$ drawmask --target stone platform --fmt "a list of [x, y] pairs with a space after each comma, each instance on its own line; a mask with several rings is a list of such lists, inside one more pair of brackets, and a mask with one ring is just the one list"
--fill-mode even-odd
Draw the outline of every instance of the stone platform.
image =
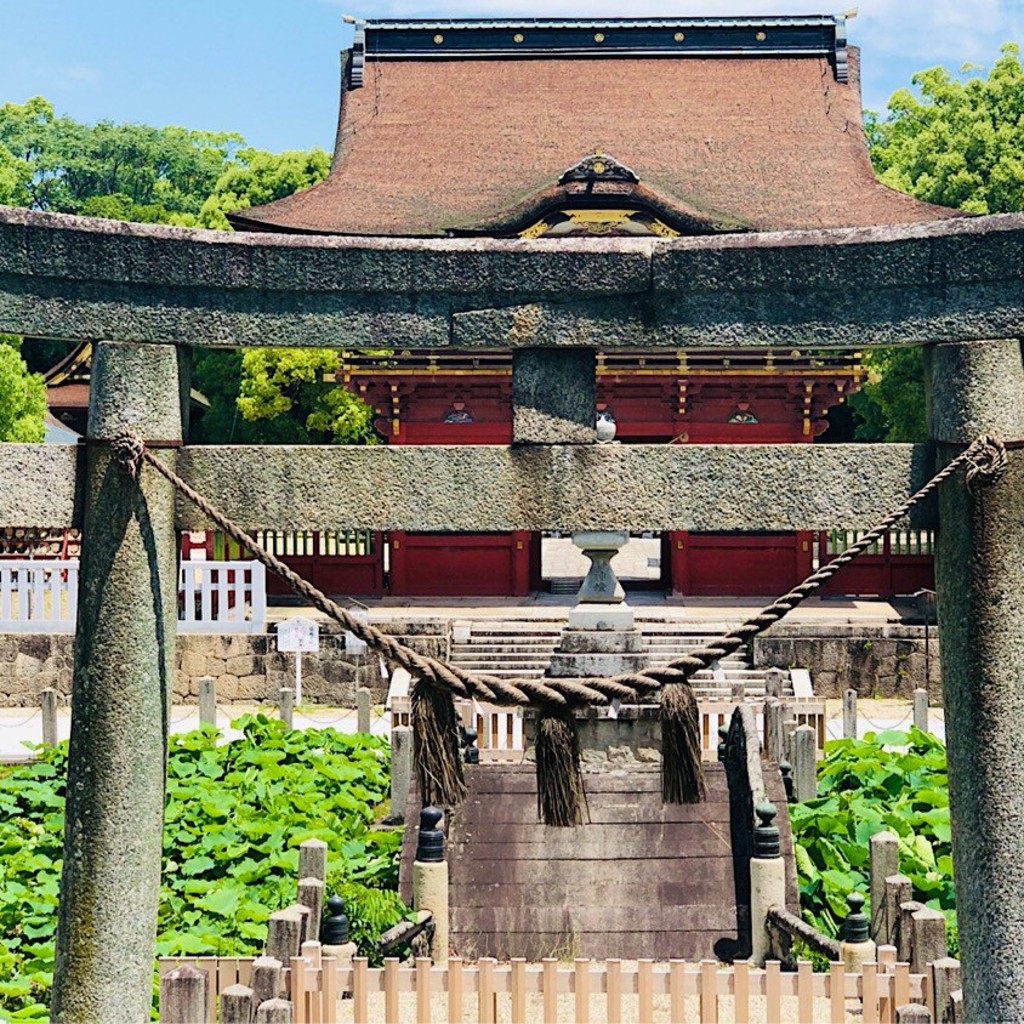
[[[538, 823], [534, 766], [489, 764], [468, 769], [469, 796], [448, 820], [451, 944], [461, 957], [506, 957], [681, 958], [692, 960], [715, 956], [715, 943], [737, 937], [728, 787], [724, 769], [718, 764], [707, 765], [708, 799], [702, 804], [682, 806], [662, 804], [657, 766], [637, 766], [628, 771], [585, 773], [590, 822], [578, 828], [553, 828]], [[783, 851], [791, 872], [791, 840], [787, 821], [781, 816]], [[770, 773], [769, 796], [781, 807], [783, 796], [777, 773]], [[795, 911], [795, 881], [789, 876], [787, 901]], [[415, 841], [415, 827], [407, 831], [406, 846]]]

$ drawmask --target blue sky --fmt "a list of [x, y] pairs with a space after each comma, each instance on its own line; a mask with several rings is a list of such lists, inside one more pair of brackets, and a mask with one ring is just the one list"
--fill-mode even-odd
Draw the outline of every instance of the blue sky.
[[[351, 0], [43, 0], [0, 0], [0, 33], [7, 43], [0, 67], [0, 102], [19, 102], [41, 93], [61, 112], [86, 121], [106, 119], [240, 132], [253, 145], [273, 150], [332, 146], [338, 96], [338, 52], [352, 37], [340, 16], [346, 12], [362, 17], [708, 15], [763, 13], [829, 13], [843, 8], [817, 2], [737, 0], [722, 5], [710, 0], [636, 0], [629, 4], [600, 0], [582, 4], [551, 0], [453, 0], [446, 6], [408, 0], [360, 5]], [[1004, 40], [1024, 41], [1024, 0], [865, 0], [850, 25], [850, 41], [862, 48], [864, 105], [882, 110], [891, 91], [908, 83], [914, 70], [941, 63], [956, 71], [964, 61], [990, 65]]]

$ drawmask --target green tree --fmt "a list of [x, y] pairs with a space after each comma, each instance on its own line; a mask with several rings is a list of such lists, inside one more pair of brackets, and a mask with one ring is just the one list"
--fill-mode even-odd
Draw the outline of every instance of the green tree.
[[13, 183], [5, 187], [14, 202], [37, 209], [148, 222], [196, 224], [201, 206], [211, 194], [222, 171], [245, 141], [238, 134], [195, 131], [173, 126], [157, 128], [148, 125], [102, 121], [90, 126], [55, 114], [51, 104], [37, 96], [22, 105], [7, 103], [0, 107], [0, 151], [7, 151], [0, 161], [0, 183], [13, 176]]
[[329, 169], [329, 156], [319, 148], [275, 154], [247, 146], [238, 133], [197, 131], [175, 126], [159, 128], [142, 124], [101, 121], [90, 126], [56, 114], [50, 102], [36, 96], [25, 103], [0, 105], [0, 202], [46, 210], [115, 219], [228, 228], [224, 212], [276, 200], [324, 179]]
[[278, 155], [249, 147], [237, 152], [233, 161], [225, 166], [211, 194], [201, 208], [198, 221], [204, 227], [226, 229], [230, 227], [225, 214], [233, 210], [244, 209], [280, 199], [313, 185], [326, 177], [330, 167], [330, 157], [322, 149], [314, 148], [308, 151], [287, 151]]
[[[867, 115], [866, 126], [872, 160], [882, 182], [923, 200], [981, 214], [1024, 210], [1024, 74], [1017, 45], [1008, 43], [986, 77], [975, 66], [965, 66], [958, 78], [939, 66], [919, 72], [911, 78], [920, 95], [900, 89], [889, 100], [887, 118]], [[861, 419], [855, 435], [862, 440], [920, 441], [926, 438], [922, 352], [920, 348], [874, 350], [864, 359], [869, 381], [849, 402]]]
[[889, 100], [887, 119], [869, 118], [867, 126], [872, 158], [882, 182], [924, 200], [982, 214], [1024, 210], [1024, 76], [1017, 44], [1006, 43], [987, 77], [981, 77], [978, 67], [965, 65], [959, 78], [940, 66], [916, 73], [911, 80], [919, 88], [919, 98], [907, 89], [898, 90]]
[[923, 349], [916, 347], [877, 349], [866, 354], [864, 362], [868, 377], [861, 390], [850, 397], [849, 403], [860, 420], [855, 429], [856, 440], [878, 441], [917, 442], [927, 440], [927, 431], [923, 377]]
[[44, 439], [44, 419], [46, 411], [45, 389], [41, 375], [30, 373], [20, 354], [21, 338], [0, 334], [0, 441], [15, 442], [38, 442]]
[[[276, 154], [247, 146], [240, 134], [102, 121], [90, 126], [56, 114], [50, 102], [36, 96], [25, 103], [0, 105], [0, 203], [109, 219], [230, 229], [225, 212], [271, 202], [322, 180], [329, 173], [330, 157], [320, 148]], [[275, 356], [271, 365], [257, 357], [244, 364], [240, 353], [221, 351], [197, 353], [194, 381], [211, 403], [195, 427], [195, 438], [212, 443], [307, 443], [311, 441], [364, 441], [373, 438], [371, 412], [362, 402], [323, 379], [336, 368], [336, 356], [320, 349], [316, 355]], [[37, 343], [29, 352], [35, 369], [46, 369], [62, 355], [67, 346]], [[237, 404], [241, 392], [247, 400], [242, 413]]]
[[338, 366], [338, 353], [333, 349], [255, 348], [246, 350], [242, 357], [242, 375], [237, 406], [243, 417], [251, 421], [267, 420], [273, 422], [287, 415], [293, 416], [307, 436], [301, 440], [341, 443], [377, 443], [373, 427], [374, 410], [356, 396], [338, 386], [332, 378]]

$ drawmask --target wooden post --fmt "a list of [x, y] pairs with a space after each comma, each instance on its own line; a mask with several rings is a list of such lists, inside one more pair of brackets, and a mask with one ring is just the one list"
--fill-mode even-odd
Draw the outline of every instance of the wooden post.
[[263, 956], [255, 959], [252, 965], [250, 981], [254, 994], [255, 1005], [259, 1007], [262, 1003], [278, 998], [284, 993], [283, 978], [283, 966], [281, 961], [273, 957]]
[[[174, 669], [178, 578], [173, 486], [145, 466], [136, 480], [118, 463], [110, 446], [95, 442], [85, 447], [83, 538], [79, 580], [61, 896], [57, 932], [51, 1020], [79, 1024], [148, 1019], [152, 1001], [152, 976], [160, 885], [167, 722]], [[97, 442], [110, 441], [127, 428], [160, 444], [176, 444], [182, 436], [178, 354], [173, 345], [99, 342], [93, 346], [88, 435]], [[164, 451], [159, 456], [173, 464], [174, 452]]]
[[404, 820], [407, 808], [412, 781], [413, 762], [412, 757], [412, 732], [410, 726], [397, 726], [391, 730], [391, 818]]
[[950, 1020], [955, 1024], [965, 1024], [966, 1020], [963, 1007], [963, 992], [961, 988], [953, 991], [950, 995]]
[[771, 668], [765, 671], [765, 692], [767, 697], [782, 698], [784, 694], [784, 690], [786, 674], [782, 669], [776, 668]]
[[56, 689], [48, 687], [42, 690], [39, 695], [42, 714], [42, 742], [44, 746], [54, 746], [58, 741], [57, 713], [58, 695]]
[[[869, 838], [869, 881], [871, 937], [878, 944], [889, 944], [892, 940], [887, 926], [885, 893], [886, 889], [886, 879], [898, 873], [898, 837], [890, 832], [882, 831]], [[903, 899], [909, 898], [909, 893]]]
[[814, 728], [803, 724], [794, 730], [792, 740], [792, 756], [794, 795], [796, 801], [813, 800], [817, 795], [817, 780], [816, 776], [817, 760], [817, 739]]
[[910, 961], [912, 971], [916, 973], [927, 973], [930, 964], [937, 960], [947, 957], [946, 926], [945, 915], [926, 906], [912, 914], [911, 921], [912, 936], [911, 941], [912, 956]]
[[277, 960], [283, 964], [290, 964], [291, 958], [298, 955], [302, 941], [303, 919], [301, 915], [289, 908], [269, 914], [266, 950], [266, 956]]
[[843, 695], [843, 738], [849, 738], [856, 739], [858, 734], [857, 725], [857, 691], [848, 688]]
[[371, 718], [372, 696], [371, 691], [366, 687], [359, 687], [356, 691], [357, 721], [357, 732], [367, 734], [371, 733]]
[[300, 879], [297, 892], [297, 903], [307, 907], [309, 911], [309, 925], [310, 933], [309, 938], [318, 939], [323, 914], [325, 883], [317, 878], [310, 877]]
[[897, 937], [898, 962], [910, 963], [913, 958], [913, 915], [925, 906], [919, 902], [914, 900], [908, 900], [899, 905]]
[[956, 1024], [952, 996], [954, 992], [961, 989], [962, 985], [960, 962], [956, 959], [946, 956], [933, 960], [931, 967], [935, 1024]]
[[160, 1019], [163, 1024], [193, 1024], [208, 1020], [208, 1014], [210, 979], [207, 973], [188, 964], [183, 964], [160, 978]]
[[923, 732], [928, 732], [929, 728], [929, 714], [928, 691], [923, 688], [918, 688], [914, 690], [913, 699], [913, 720], [916, 727]]
[[297, 915], [301, 922], [300, 937], [300, 953], [301, 951], [301, 946], [316, 937], [310, 934], [312, 923], [310, 908], [307, 906], [299, 903], [295, 903], [286, 908], [285, 911]]
[[[1024, 718], [1024, 645], [1020, 640], [1024, 626], [1024, 452], [1012, 444], [1006, 454], [1006, 471], [997, 483], [966, 486], [962, 472], [939, 489], [936, 564], [939, 638], [945, 713], [953, 855], [957, 868], [957, 899], [965, 1013], [968, 1020], [1008, 1020], [1018, 1016], [1024, 1003], [1024, 958], [1009, 952], [1024, 949], [1024, 858], [1020, 857], [1024, 798], [1024, 759], [1021, 755], [1020, 723]], [[943, 464], [983, 432], [1013, 443], [1024, 438], [1024, 366], [1019, 338], [939, 344], [926, 350], [930, 434]]]
[[886, 876], [884, 897], [885, 931], [884, 938], [877, 940], [881, 944], [897, 947], [900, 928], [900, 908], [903, 903], [910, 901], [912, 894], [912, 884], [909, 878], [900, 874]]
[[786, 711], [787, 717], [783, 720], [782, 727], [782, 742], [780, 764], [782, 760], [795, 761], [794, 746], [794, 735], [798, 726], [797, 719], [791, 716], [792, 709], [787, 706]]
[[216, 727], [216, 700], [215, 681], [213, 677], [206, 675], [198, 679], [199, 717], [200, 725], [210, 725]]
[[253, 989], [238, 983], [227, 987], [220, 993], [220, 1024], [249, 1024], [253, 1021], [255, 1010]]
[[922, 1004], [911, 1003], [902, 1005], [896, 1007], [896, 1024], [931, 1024], [932, 1017], [928, 1007]]
[[276, 998], [262, 1003], [257, 1007], [255, 1019], [256, 1024], [292, 1024], [293, 1015], [291, 1002], [280, 998]]
[[769, 698], [765, 700], [764, 711], [764, 738], [765, 758], [777, 763], [786, 759], [784, 751], [783, 722], [786, 712], [785, 706], [776, 698]]
[[323, 883], [326, 883], [327, 860], [327, 844], [323, 841], [315, 838], [307, 840], [299, 845], [298, 878], [303, 879], [316, 878]]
[[289, 729], [293, 728], [293, 715], [295, 694], [294, 689], [287, 687], [283, 687], [278, 690], [279, 695], [278, 697], [281, 721], [285, 723], [285, 726]]

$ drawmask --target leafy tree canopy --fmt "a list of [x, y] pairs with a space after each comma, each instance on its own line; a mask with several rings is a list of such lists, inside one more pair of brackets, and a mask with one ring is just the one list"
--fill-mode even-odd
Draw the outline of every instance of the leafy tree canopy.
[[20, 354], [21, 339], [13, 336], [0, 334], [0, 442], [41, 442], [44, 435], [44, 419], [46, 411], [45, 391], [42, 376], [30, 373]]
[[[325, 179], [330, 165], [329, 155], [319, 148], [275, 154], [247, 146], [239, 134], [101, 121], [91, 126], [57, 114], [46, 99], [37, 96], [23, 104], [0, 105], [0, 203], [101, 218], [230, 229], [225, 212], [273, 201]], [[372, 410], [330, 381], [338, 356], [329, 350], [289, 351], [269, 348], [243, 360], [241, 352], [197, 352], [193, 379], [210, 403], [192, 435], [206, 442], [266, 443], [357, 442], [373, 439]], [[45, 369], [64, 354], [60, 344], [37, 342], [31, 351], [35, 368]], [[13, 342], [0, 348], [0, 374], [12, 375], [21, 358]], [[0, 413], [0, 440], [20, 419], [12, 399]], [[28, 376], [21, 387], [32, 389], [36, 378]], [[8, 394], [0, 383], [0, 402]]]
[[292, 349], [272, 348], [241, 351], [195, 351], [193, 370], [194, 383], [211, 404], [190, 434], [198, 443], [273, 444], [340, 443], [374, 443], [377, 438], [372, 428], [373, 411], [356, 397], [333, 383], [330, 378], [337, 366], [337, 352], [327, 349]]
[[[940, 66], [919, 72], [911, 78], [920, 95], [901, 88], [890, 99], [885, 120], [868, 113], [866, 125], [872, 160], [882, 182], [925, 201], [982, 214], [1024, 211], [1024, 74], [1017, 44], [1007, 43], [986, 78], [978, 67], [966, 65], [958, 78]], [[851, 397], [850, 404], [861, 420], [855, 435], [862, 440], [918, 441], [926, 439], [922, 349], [875, 350], [864, 358], [869, 380], [860, 392]]]
[[317, 147], [308, 151], [292, 151], [276, 154], [245, 147], [237, 152], [233, 161], [225, 166], [211, 194], [201, 207], [198, 222], [202, 227], [229, 229], [226, 212], [271, 202], [313, 185], [326, 177], [330, 166], [330, 159], [327, 153]]
[[174, 126], [159, 128], [141, 124], [104, 121], [89, 125], [55, 113], [51, 104], [40, 96], [20, 105], [11, 103], [0, 106], [0, 202], [43, 210], [134, 221], [227, 228], [224, 211], [266, 202], [313, 184], [326, 176], [330, 159], [321, 149], [275, 154], [245, 146], [244, 139], [238, 133], [198, 131]]
[[354, 395], [340, 387], [331, 378], [338, 365], [338, 352], [330, 349], [298, 349], [271, 348], [246, 350], [242, 357], [243, 372], [237, 407], [247, 420], [276, 419], [286, 414], [293, 415], [307, 435], [306, 440], [331, 441], [337, 443], [375, 443], [376, 437], [372, 427], [373, 410]]
[[965, 65], [959, 78], [940, 66], [919, 72], [911, 78], [921, 94], [918, 98], [908, 89], [900, 89], [889, 99], [889, 115], [883, 122], [870, 115], [867, 125], [872, 159], [883, 182], [923, 200], [982, 214], [1018, 211], [1024, 208], [1024, 77], [1017, 44], [1006, 43], [987, 77], [981, 77], [977, 66]]

